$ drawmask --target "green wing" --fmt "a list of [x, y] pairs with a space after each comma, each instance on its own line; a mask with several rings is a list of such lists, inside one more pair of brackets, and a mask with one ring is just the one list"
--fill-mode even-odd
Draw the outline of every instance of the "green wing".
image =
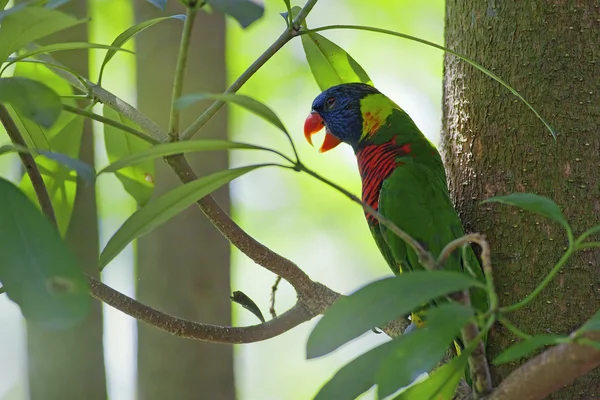
[[[398, 166], [390, 176], [384, 180], [379, 197], [379, 212], [421, 243], [427, 250], [437, 257], [445, 245], [464, 234], [461, 222], [454, 208], [448, 193], [445, 176], [440, 176], [438, 171], [420, 163], [411, 157], [401, 157], [402, 165]], [[392, 232], [380, 225], [381, 236], [375, 235], [379, 248], [387, 246], [387, 250], [381, 252], [387, 260], [386, 253], [391, 255], [402, 271], [411, 271], [425, 269], [419, 262], [415, 251]], [[467, 254], [467, 260], [463, 260], [461, 251], [455, 251], [445, 263], [444, 268], [448, 270], [465, 271], [465, 261], [480, 280], [484, 280], [482, 271], [473, 251], [469, 248]], [[472, 306], [481, 311], [487, 311], [487, 297], [484, 291], [476, 289], [471, 292]]]

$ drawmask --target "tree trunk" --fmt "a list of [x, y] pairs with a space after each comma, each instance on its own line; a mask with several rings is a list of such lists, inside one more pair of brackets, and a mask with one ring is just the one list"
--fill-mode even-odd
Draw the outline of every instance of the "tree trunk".
[[[173, 315], [198, 321], [231, 326], [230, 283], [230, 245], [194, 205], [138, 242], [138, 300]], [[233, 375], [233, 346], [205, 343], [178, 338], [143, 324], [138, 324], [138, 391], [140, 400], [165, 399], [235, 399], [235, 392]], [[140, 110], [148, 115], [164, 128], [168, 126], [169, 109], [175, 66], [183, 22], [174, 20], [159, 24], [144, 32], [137, 41], [138, 102]], [[205, 92], [222, 92], [225, 88], [225, 21], [221, 14], [200, 12], [197, 16], [191, 46], [184, 93]], [[214, 152], [188, 156], [189, 161], [200, 176], [228, 167], [228, 154]], [[167, 165], [159, 160], [157, 164], [156, 196], [181, 184]], [[227, 121], [225, 112], [220, 112], [202, 133], [202, 137], [227, 138]], [[138, 1], [136, 5], [136, 18], [138, 22], [163, 15], [146, 2]], [[186, 110], [183, 116], [181, 126], [186, 127], [204, 110], [207, 103]], [[227, 210], [229, 202], [228, 188], [216, 193], [216, 199]], [[178, 2], [170, 2], [166, 15], [185, 12]]]
[[[522, 1], [506, 2], [466, 0], [447, 0], [446, 5], [446, 46], [479, 62], [516, 88], [550, 123], [558, 133], [557, 144], [531, 111], [504, 88], [472, 67], [450, 55], [445, 58], [443, 135], [442, 146], [451, 192], [467, 231], [485, 233], [491, 245], [494, 274], [501, 305], [509, 305], [522, 299], [536, 287], [562, 255], [568, 244], [564, 229], [549, 220], [513, 207], [495, 204], [478, 204], [486, 198], [518, 192], [531, 192], [551, 198], [562, 208], [576, 235], [600, 222], [600, 137], [597, 132], [600, 121], [600, 9], [596, 1]], [[530, 334], [569, 334], [596, 312], [600, 303], [600, 252], [577, 252], [553, 281], [531, 304], [508, 316], [511, 321]], [[557, 399], [590, 398], [600, 393], [600, 371], [598, 369], [553, 395]], [[488, 349], [490, 361], [516, 339], [507, 330], [497, 326], [490, 335]], [[515, 363], [492, 369], [495, 385], [517, 367]]]
[[[103, 332], [102, 309], [101, 303], [93, 300], [90, 312], [84, 322], [76, 327], [67, 331], [51, 331], [38, 328], [34, 325], [27, 323], [28, 369], [30, 400], [55, 400], [74, 399], [105, 400], [107, 396], [102, 336]], [[66, 237], [66, 241], [84, 267], [86, 273], [98, 277], [98, 265], [99, 243], [96, 202], [94, 185], [90, 185], [78, 178], [75, 205]], [[56, 53], [56, 58], [84, 76], [88, 76], [88, 58], [82, 50], [75, 52]], [[81, 145], [80, 160], [94, 166], [94, 144], [91, 121], [85, 120]], [[44, 43], [87, 41], [87, 26], [81, 25], [47, 39]], [[87, 16], [87, 5], [85, 1], [68, 2], [61, 7], [62, 11], [81, 17]]]

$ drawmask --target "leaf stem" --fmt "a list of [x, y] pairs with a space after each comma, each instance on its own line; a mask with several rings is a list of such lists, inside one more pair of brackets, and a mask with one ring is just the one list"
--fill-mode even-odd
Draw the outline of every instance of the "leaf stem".
[[304, 172], [310, 175], [338, 191], [346, 196], [351, 200], [361, 205], [365, 211], [372, 215], [382, 224], [412, 247], [417, 254], [421, 263], [429, 270], [438, 269], [438, 263], [432, 255], [422, 247], [420, 243], [394, 224], [394, 223], [375, 210], [369, 205], [363, 202], [356, 196], [340, 186], [311, 170], [299, 162], [295, 166], [295, 170]]
[[169, 129], [168, 131], [171, 141], [177, 141], [179, 138], [180, 111], [175, 106], [175, 102], [182, 94], [186, 68], [189, 51], [189, 46], [194, 22], [198, 9], [196, 6], [188, 6], [186, 12], [186, 18], [184, 22], [175, 73], [170, 112]]
[[527, 106], [546, 127], [552, 135], [556, 143], [556, 134], [553, 128], [525, 98], [511, 86], [497, 75], [492, 72], [478, 63], [472, 60], [466, 56], [445, 47], [429, 41], [416, 37], [402, 33], [375, 27], [355, 25], [330, 25], [322, 27], [301, 31], [299, 35], [329, 30], [340, 29], [350, 29], [367, 31], [385, 34], [394, 36], [414, 41], [443, 51], [453, 55], [471, 65], [502, 85]]
[[[318, 0], [308, 0], [305, 5], [293, 21], [292, 26], [287, 28], [272, 45], [255, 60], [229, 87], [223, 94], [235, 93], [275, 54], [288, 42], [294, 37], [299, 34], [299, 27]], [[221, 100], [217, 100], [185, 130], [180, 136], [180, 140], [188, 140], [200, 130], [221, 108], [226, 103]]]
[[153, 144], [157, 144], [161, 143], [161, 142], [149, 136], [144, 133], [119, 122], [103, 116], [75, 107], [63, 103], [63, 109], [68, 112], [82, 116], [122, 130], [127, 133], [131, 134], [149, 143]]
[[529, 340], [532, 336], [528, 334], [521, 330], [516, 326], [510, 322], [507, 318], [503, 316], [499, 316], [498, 321], [504, 325], [508, 330], [512, 332], [515, 336], [524, 340]]
[[538, 286], [528, 295], [524, 299], [517, 303], [504, 307], [499, 308], [500, 313], [506, 313], [514, 311], [527, 305], [549, 284], [564, 265], [575, 250], [576, 249], [574, 245], [571, 245], [555, 265], [550, 272]]
[[[58, 231], [58, 224], [51, 200], [43, 179], [33, 156], [29, 153], [19, 152], [19, 156], [30, 178], [41, 208], [43, 213], [50, 221]], [[27, 147], [22, 135], [5, 106], [0, 104], [0, 120], [13, 144], [20, 146]]]

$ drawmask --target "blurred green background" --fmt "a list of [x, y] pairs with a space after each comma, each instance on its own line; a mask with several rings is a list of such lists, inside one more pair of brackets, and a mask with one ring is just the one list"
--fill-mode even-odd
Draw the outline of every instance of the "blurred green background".
[[[314, 279], [342, 293], [351, 292], [368, 282], [390, 274], [371, 237], [360, 208], [332, 189], [305, 175], [277, 169], [260, 169], [235, 181], [231, 186], [233, 218], [248, 232], [270, 248], [294, 261]], [[362, 65], [378, 88], [405, 109], [429, 138], [436, 144], [441, 127], [442, 55], [440, 51], [406, 40], [360, 31], [339, 30], [323, 32], [325, 36], [345, 49]], [[239, 399], [309, 399], [340, 366], [370, 348], [386, 340], [385, 335], [368, 334], [326, 357], [308, 362], [305, 358], [305, 344], [315, 319], [271, 340], [235, 347], [236, 390]], [[322, 155], [304, 141], [302, 127], [312, 101], [319, 91], [306, 62], [301, 44], [298, 38], [278, 52], [240, 91], [265, 103], [282, 119], [292, 135], [304, 163], [356, 194], [360, 194], [360, 181], [353, 153], [347, 145]], [[368, 2], [356, 0], [320, 0], [307, 20], [310, 27], [332, 24], [361, 24], [398, 31], [443, 44], [444, 4], [443, 0], [375, 0]], [[105, 329], [104, 341], [109, 394], [112, 400], [135, 399], [136, 327], [133, 319], [109, 307], [104, 307]], [[19, 309], [4, 296], [0, 298], [0, 400], [26, 400], [26, 351], [24, 325]], [[243, 31], [234, 20], [227, 20], [227, 61], [229, 82], [235, 80], [270, 44], [283, 31], [284, 22], [279, 13], [286, 9], [282, 0], [266, 0], [264, 17]], [[120, 0], [88, 0], [91, 6], [90, 41], [108, 44], [121, 32], [133, 24], [132, 2]], [[136, 207], [114, 176], [105, 174], [98, 182], [98, 198], [102, 246]], [[270, 289], [276, 277], [232, 248], [232, 290], [244, 290], [268, 314]], [[230, 110], [230, 139], [274, 147], [289, 152], [289, 144], [279, 131], [253, 115], [233, 106]], [[135, 105], [135, 57], [119, 53], [106, 71], [104, 85], [119, 96]], [[103, 281], [132, 297], [134, 293], [133, 261], [134, 248], [130, 246], [104, 270]], [[295, 303], [295, 294], [289, 285], [282, 283], [277, 294], [277, 311], [281, 313]], [[234, 151], [231, 155], [232, 166], [266, 161], [263, 153]], [[0, 174], [16, 180], [20, 170], [16, 156], [2, 156], [0, 160]], [[234, 325], [255, 324], [256, 317], [234, 304]], [[97, 167], [107, 163], [101, 131], [97, 125]], [[91, 77], [96, 77], [104, 52], [92, 51]], [[9, 141], [2, 131], [0, 145]], [[181, 25], [173, 23], [173, 29], [180, 29]], [[370, 392], [362, 398], [373, 398]], [[135, 49], [133, 41], [127, 48]]]

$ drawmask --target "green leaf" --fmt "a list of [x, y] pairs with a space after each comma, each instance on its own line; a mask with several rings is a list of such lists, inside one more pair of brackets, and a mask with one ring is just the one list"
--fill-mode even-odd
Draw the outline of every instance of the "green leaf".
[[289, 134], [282, 122], [272, 110], [264, 104], [248, 96], [237, 94], [221, 94], [200, 93], [183, 96], [175, 101], [175, 107], [178, 109], [183, 109], [199, 101], [209, 99], [235, 103], [251, 112], [280, 129], [289, 136]]
[[[134, 26], [127, 29], [116, 37], [110, 45], [114, 47], [121, 47], [128, 41], [136, 35], [146, 29], [160, 22], [171, 19], [185, 20], [185, 15], [180, 14], [166, 17], [161, 17], [142, 22]], [[98, 81], [98, 85], [101, 85], [104, 69], [108, 62], [113, 58], [116, 53], [116, 50], [108, 50], [101, 65]]]
[[316, 33], [309, 33], [301, 36], [302, 42], [306, 57], [313, 75], [320, 89], [324, 91], [330, 87], [343, 83], [360, 82], [367, 84], [372, 85], [372, 81], [364, 70], [347, 52], [337, 45], [324, 37]]
[[433, 299], [471, 287], [481, 285], [478, 281], [466, 274], [447, 271], [415, 271], [410, 273], [384, 279], [371, 283], [350, 295], [339, 299], [329, 308], [310, 334], [307, 345], [307, 358], [314, 358], [328, 353], [376, 326], [379, 326], [410, 312]]
[[37, 151], [35, 149], [31, 150], [25, 147], [11, 144], [9, 145], [0, 146], [0, 155], [12, 152], [27, 153], [36, 156], [40, 154], [49, 159], [53, 160], [74, 171], [88, 183], [94, 183], [96, 175], [93, 167], [86, 163], [74, 158], [72, 158], [64, 154], [47, 151], [43, 150]]
[[40, 7], [26, 7], [5, 17], [0, 28], [0, 63], [4, 62], [10, 54], [22, 48], [29, 43], [54, 33], [77, 25], [87, 21], [84, 19], [77, 19], [57, 10]]
[[[76, 177], [71, 172], [77, 161], [79, 154], [84, 122], [84, 118], [73, 115], [71, 121], [63, 129], [50, 139], [49, 146], [52, 152], [42, 149], [37, 151], [44, 157], [36, 156], [35, 160], [40, 169], [55, 212], [60, 234], [64, 236], [67, 231], [72, 213], [75, 200], [77, 184]], [[20, 186], [30, 200], [37, 204], [37, 197], [29, 176], [25, 174], [21, 181]], [[65, 166], [67, 158], [73, 159], [69, 166]], [[90, 172], [84, 172], [84, 176], [89, 177]]]
[[102, 252], [100, 259], [100, 268], [102, 269], [130, 243], [137, 238], [151, 231], [178, 214], [199, 200], [236, 178], [265, 165], [263, 164], [221, 171], [214, 173], [178, 187], [151, 201], [145, 206], [136, 211], [117, 231], [111, 238]]
[[265, 319], [260, 309], [253, 300], [244, 293], [240, 291], [234, 291], [230, 299], [234, 302], [241, 305], [244, 308], [249, 311], [253, 314], [263, 323], [265, 323]]
[[230, 16], [237, 20], [240, 25], [244, 28], [248, 27], [251, 24], [262, 17], [264, 13], [264, 7], [255, 1], [251, 0], [210, 0], [209, 4], [222, 13]]
[[42, 215], [25, 195], [9, 181], [0, 178], [0, 251], [2, 258], [0, 265], [0, 280], [10, 299], [19, 305], [24, 316], [28, 321], [49, 329], [67, 329], [80, 322], [88, 313], [91, 300], [88, 294], [88, 285], [80, 266], [71, 252], [46, 217]]
[[515, 344], [504, 351], [493, 360], [493, 365], [499, 365], [511, 362], [522, 358], [540, 348], [548, 345], [561, 343], [559, 342], [565, 339], [565, 337], [557, 335], [536, 335]]
[[427, 321], [424, 327], [403, 335], [396, 340], [396, 345], [381, 363], [375, 376], [375, 381], [378, 386], [378, 398], [383, 398], [392, 394], [399, 389], [408, 385], [420, 375], [431, 371], [443, 358], [454, 339], [460, 335], [460, 330], [473, 316], [473, 311], [470, 307], [466, 307], [455, 303], [449, 303], [430, 309], [427, 313]]
[[117, 51], [123, 51], [134, 54], [132, 51], [118, 47], [99, 44], [83, 42], [70, 42], [68, 43], [60, 43], [43, 46], [39, 46], [34, 50], [23, 53], [16, 57], [9, 59], [9, 62], [4, 66], [0, 72], [0, 75], [11, 65], [24, 59], [32, 57], [39, 54], [56, 52], [61, 51], [84, 49], [111, 49]]
[[[138, 205], [142, 206], [146, 204], [152, 195], [154, 188], [155, 166], [153, 160], [149, 159], [119, 170], [116, 175], [121, 182], [125, 190], [137, 201]], [[104, 124], [105, 144], [109, 161], [112, 163], [136, 153], [147, 151], [151, 146], [151, 144], [141, 139], [112, 126]], [[143, 131], [137, 124], [125, 117], [106, 105], [103, 106], [103, 116], [129, 126], [139, 131]]]
[[[298, 6], [295, 6], [290, 9], [292, 15], [291, 17], [292, 21], [293, 21], [302, 9], [302, 8]], [[286, 23], [289, 23], [288, 18], [288, 12], [283, 12], [279, 14], [286, 20]], [[306, 20], [302, 20], [302, 26], [304, 29], [308, 29], [307, 28]], [[284, 0], [287, 6], [289, 7], [289, 2]]]
[[[428, 325], [396, 338], [365, 353], [350, 362], [343, 367], [324, 385], [316, 396], [315, 400], [334, 399], [338, 400], [355, 399], [375, 384], [384, 384], [383, 391], [388, 391], [391, 384], [396, 380], [405, 384], [399, 386], [407, 385], [419, 375], [434, 367], [445, 355], [446, 350], [461, 328], [473, 314], [470, 308], [454, 304], [445, 304], [441, 307], [430, 309], [428, 316]], [[406, 365], [400, 365], [397, 372], [387, 370], [388, 367], [397, 367], [407, 352], [416, 358], [402, 361]], [[427, 369], [423, 367], [424, 360], [428, 361]], [[381, 399], [382, 388], [380, 386], [379, 391]]]
[[559, 223], [568, 230], [570, 230], [569, 224], [560, 209], [559, 206], [550, 199], [546, 197], [530, 193], [513, 193], [509, 195], [493, 197], [485, 200], [481, 203], [496, 202], [516, 206], [525, 210], [533, 212], [555, 221]]
[[164, 143], [153, 146], [143, 151], [134, 153], [128, 156], [119, 159], [98, 172], [98, 174], [114, 172], [126, 167], [145, 161], [176, 154], [200, 151], [208, 151], [232, 149], [250, 149], [272, 151], [271, 149], [266, 148], [249, 144], [228, 141], [224, 140], [203, 139], [201, 140], [196, 140], [180, 142]]
[[589, 331], [600, 331], [600, 310], [598, 310], [594, 316], [590, 319], [584, 323], [584, 325], [579, 328], [577, 332], [581, 333]]
[[22, 117], [28, 118], [46, 128], [50, 128], [57, 120], [62, 110], [62, 104], [59, 95], [43, 83], [31, 79], [20, 77], [12, 77], [8, 78], [0, 78], [0, 103], [9, 103], [17, 110]]
[[314, 400], [353, 400], [373, 386], [375, 383], [375, 374], [379, 365], [390, 353], [396, 345], [395, 339], [379, 346], [357, 357], [341, 368], [320, 390], [314, 398]]
[[463, 377], [467, 365], [470, 352], [467, 354], [463, 352], [460, 356], [438, 368], [429, 374], [428, 378], [423, 381], [408, 388], [393, 399], [396, 400], [428, 400], [432, 399], [439, 400], [453, 400], [458, 384]]

